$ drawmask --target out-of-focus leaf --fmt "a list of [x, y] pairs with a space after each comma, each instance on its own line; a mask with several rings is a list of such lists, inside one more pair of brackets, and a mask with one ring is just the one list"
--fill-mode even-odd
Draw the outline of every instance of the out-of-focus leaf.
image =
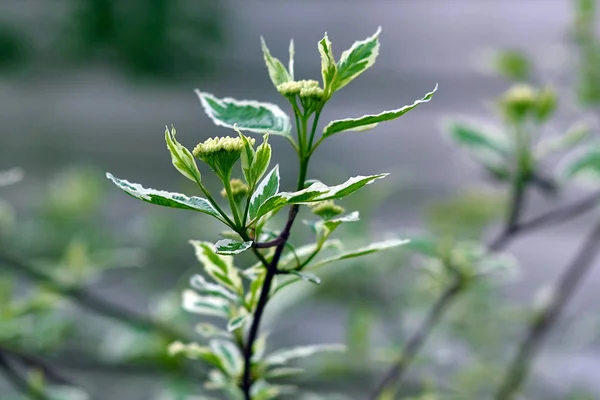
[[321, 344], [319, 345], [300, 346], [292, 348], [278, 350], [266, 356], [264, 362], [268, 365], [282, 365], [294, 359], [308, 357], [321, 352], [342, 352], [346, 350], [345, 345], [335, 344]]
[[233, 264], [233, 257], [224, 255], [220, 255], [215, 252], [213, 244], [209, 242], [195, 241], [193, 240], [189, 242], [194, 246], [197, 259], [202, 263], [207, 273], [214, 279], [232, 290], [236, 293], [243, 293], [243, 286], [237, 269]]
[[305, 269], [310, 270], [316, 269], [336, 261], [358, 257], [374, 253], [396, 247], [403, 245], [409, 242], [409, 240], [398, 240], [396, 239], [373, 243], [367, 246], [335, 255], [318, 261], [313, 264], [309, 264]]

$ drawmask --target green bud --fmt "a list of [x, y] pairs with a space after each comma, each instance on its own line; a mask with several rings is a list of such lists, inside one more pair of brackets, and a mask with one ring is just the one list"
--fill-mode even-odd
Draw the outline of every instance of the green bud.
[[498, 105], [501, 111], [509, 121], [520, 122], [528, 118], [532, 118], [537, 122], [544, 122], [552, 115], [556, 108], [557, 102], [557, 97], [555, 92], [550, 88], [539, 90], [529, 85], [523, 84], [517, 84], [509, 89], [498, 101]]
[[333, 200], [327, 200], [325, 201], [319, 202], [313, 205], [311, 205], [312, 211], [315, 215], [317, 215], [323, 219], [326, 220], [332, 219], [345, 211], [345, 209], [339, 205], [335, 204]]
[[[238, 202], [240, 201], [249, 194], [249, 186], [245, 183], [239, 179], [231, 179], [230, 182], [231, 191], [235, 201]], [[227, 198], [227, 192], [224, 188], [220, 193], [223, 198]]]
[[[230, 175], [233, 167], [240, 157], [244, 147], [244, 143], [241, 138], [222, 137], [220, 138], [210, 138], [204, 142], [197, 145], [193, 151], [193, 155], [207, 164], [222, 180], [227, 179]], [[250, 138], [252, 146], [255, 140]]]

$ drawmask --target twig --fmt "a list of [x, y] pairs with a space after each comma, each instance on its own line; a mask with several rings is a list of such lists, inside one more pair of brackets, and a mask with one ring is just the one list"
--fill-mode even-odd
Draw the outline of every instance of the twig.
[[67, 379], [57, 372], [46, 362], [37, 357], [24, 353], [24, 352], [8, 348], [0, 345], [0, 354], [4, 354], [19, 360], [23, 365], [29, 368], [35, 368], [41, 371], [44, 375], [44, 376], [54, 383], [62, 385], [78, 387], [79, 385], [76, 384]]
[[409, 366], [437, 324], [438, 324], [448, 308], [458, 296], [463, 286], [461, 278], [457, 277], [453, 283], [445, 289], [445, 290], [437, 300], [416, 332], [411, 337], [404, 348], [400, 359], [386, 374], [383, 379], [376, 388], [370, 398], [374, 400], [378, 399], [380, 395], [393, 384], [399, 384], [402, 380]]
[[89, 292], [82, 288], [64, 284], [57, 281], [50, 274], [41, 271], [25, 261], [3, 252], [0, 252], [0, 263], [12, 268], [15, 272], [23, 274], [27, 276], [31, 279], [43, 284], [51, 290], [73, 300], [79, 305], [104, 316], [128, 325], [133, 326], [147, 331], [159, 333], [170, 340], [174, 340], [189, 341], [188, 336], [168, 326], [109, 302], [100, 297]]
[[249, 332], [248, 337], [244, 351], [244, 371], [240, 387], [243, 391], [246, 400], [251, 400], [251, 396], [250, 392], [253, 383], [251, 373], [251, 364], [253, 352], [253, 347], [258, 335], [260, 324], [270, 293], [271, 285], [274, 277], [278, 271], [278, 264], [290, 234], [291, 228], [298, 212], [299, 206], [294, 204], [290, 210], [287, 222], [280, 236], [284, 240], [276, 247], [274, 255], [266, 270], [265, 278]]
[[562, 311], [587, 273], [591, 269], [600, 249], [600, 222], [590, 233], [572, 262], [567, 268], [557, 283], [550, 302], [532, 323], [524, 340], [521, 344], [495, 397], [496, 400], [511, 400], [518, 393], [528, 374], [531, 361], [535, 356], [547, 335], [560, 316]]
[[44, 394], [41, 390], [32, 387], [17, 371], [11, 364], [5, 355], [0, 350], [0, 368], [7, 380], [17, 391], [21, 393], [27, 398], [31, 398], [37, 400], [52, 400]]

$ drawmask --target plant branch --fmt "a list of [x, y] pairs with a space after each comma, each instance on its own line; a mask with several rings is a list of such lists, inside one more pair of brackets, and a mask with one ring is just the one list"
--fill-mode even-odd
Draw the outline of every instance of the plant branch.
[[18, 372], [11, 364], [8, 359], [2, 351], [0, 351], [0, 368], [7, 380], [18, 392], [22, 393], [24, 397], [39, 400], [51, 400], [40, 390], [32, 387]]
[[416, 332], [411, 336], [403, 350], [399, 361], [390, 369], [376, 388], [370, 398], [374, 400], [378, 399], [387, 389], [401, 382], [409, 366], [435, 327], [440, 321], [446, 311], [462, 291], [463, 285], [463, 281], [458, 275], [452, 284], [446, 288], [437, 300]]
[[543, 311], [537, 316], [531, 325], [525, 338], [521, 344], [495, 397], [496, 400], [509, 400], [514, 398], [518, 393], [529, 372], [531, 362], [539, 350], [544, 340], [560, 316], [565, 306], [592, 267], [595, 259], [600, 251], [600, 223], [599, 222], [588, 235], [580, 249], [557, 283], [550, 301]]
[[518, 235], [554, 224], [562, 223], [585, 213], [597, 206], [600, 202], [600, 192], [596, 192], [582, 199], [567, 205], [558, 207], [555, 209], [547, 212], [540, 215], [516, 224], [510, 233], [504, 231], [495, 239], [490, 242], [489, 248], [493, 250], [498, 250], [504, 247]]
[[278, 269], [277, 267], [285, 246], [290, 234], [291, 229], [299, 209], [299, 205], [293, 205], [290, 210], [287, 222], [280, 236], [283, 237], [283, 242], [277, 246], [273, 257], [267, 268], [265, 278], [249, 332], [248, 337], [244, 351], [244, 370], [241, 385], [246, 400], [251, 400], [250, 392], [253, 382], [251, 374], [251, 364], [254, 344], [257, 338], [262, 318], [270, 293], [271, 286]]
[[27, 262], [4, 252], [0, 252], [0, 263], [12, 269], [17, 273], [25, 275], [50, 289], [55, 292], [69, 298], [74, 301], [80, 306], [127, 325], [133, 326], [151, 332], [156, 332], [171, 340], [189, 341], [189, 337], [171, 327], [109, 302], [102, 298], [89, 292], [82, 288], [61, 283], [54, 278], [49, 274], [40, 270]]

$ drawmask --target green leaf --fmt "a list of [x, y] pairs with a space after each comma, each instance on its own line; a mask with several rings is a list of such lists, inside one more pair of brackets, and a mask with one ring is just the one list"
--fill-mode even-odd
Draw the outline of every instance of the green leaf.
[[251, 169], [251, 173], [252, 181], [248, 183], [253, 187], [262, 177], [265, 173], [270, 163], [271, 157], [272, 152], [271, 147], [268, 143], [268, 134], [264, 136], [263, 143], [257, 148], [256, 153], [256, 157]]
[[282, 365], [293, 359], [309, 357], [310, 356], [322, 352], [342, 352], [346, 350], [345, 345], [335, 344], [322, 344], [318, 345], [300, 346], [292, 348], [279, 350], [272, 353], [265, 357], [265, 363], [268, 365]]
[[510, 145], [506, 137], [501, 133], [493, 129], [469, 123], [457, 121], [452, 121], [447, 126], [447, 131], [451, 141], [466, 151], [474, 160], [499, 177], [509, 174], [507, 164], [507, 156], [511, 153]]
[[193, 313], [219, 317], [228, 318], [230, 309], [229, 302], [222, 297], [210, 296], [202, 296], [190, 289], [183, 290], [182, 299], [182, 308], [186, 311]]
[[309, 187], [299, 191], [293, 192], [282, 192], [270, 197], [262, 203], [257, 212], [255, 218], [258, 218], [270, 212], [290, 204], [302, 204], [334, 199], [340, 199], [353, 193], [378, 179], [382, 179], [389, 174], [385, 173], [371, 176], [356, 176], [339, 185], [329, 187], [320, 182], [313, 183]]
[[[253, 312], [258, 302], [265, 276], [265, 272], [264, 267], [260, 263], [262, 268], [258, 270], [256, 274], [253, 275], [254, 279], [252, 281], [250, 285], [250, 289], [246, 295], [246, 304], [249, 311]], [[247, 273], [246, 276], [250, 276]], [[247, 272], [248, 270], [244, 271]]]
[[191, 152], [176, 140], [176, 131], [174, 126], [170, 132], [167, 126], [165, 132], [165, 140], [170, 153], [173, 166], [183, 175], [189, 179], [197, 183], [201, 183], [201, 175], [194, 158]]
[[270, 370], [266, 373], [265, 378], [269, 379], [282, 378], [294, 376], [305, 372], [304, 368], [286, 367], [280, 367], [278, 368], [274, 368]]
[[195, 330], [199, 335], [205, 338], [222, 337], [227, 339], [231, 338], [231, 334], [228, 332], [218, 328], [210, 323], [201, 323], [195, 326]]
[[347, 222], [358, 222], [360, 219], [359, 212], [355, 211], [352, 213], [325, 221], [323, 221], [323, 225], [331, 232], [335, 230], [340, 224]]
[[414, 103], [395, 110], [387, 111], [374, 115], [367, 115], [357, 118], [351, 118], [332, 121], [324, 128], [323, 137], [328, 137], [341, 132], [348, 131], [362, 131], [374, 128], [376, 126], [381, 122], [393, 120], [403, 115], [412, 110], [421, 104], [429, 102], [439, 87], [436, 85], [432, 91], [428, 93], [421, 99], [414, 102]]
[[265, 177], [258, 186], [252, 195], [250, 201], [249, 212], [249, 216], [251, 220], [255, 219], [258, 213], [260, 206], [269, 198], [277, 194], [279, 187], [279, 169], [277, 164]]
[[188, 358], [193, 359], [200, 359], [205, 361], [219, 368], [222, 368], [222, 364], [220, 360], [213, 352], [210, 348], [205, 346], [201, 346], [196, 343], [185, 344], [179, 341], [176, 341], [171, 344], [168, 349], [169, 355], [174, 356], [179, 355], [183, 355]]
[[152, 189], [147, 189], [138, 184], [129, 182], [115, 177], [111, 174], [107, 172], [106, 176], [125, 192], [135, 198], [149, 203], [167, 207], [177, 208], [202, 212], [213, 216], [222, 221], [222, 218], [215, 208], [211, 205], [209, 201], [203, 198], [197, 197], [188, 197], [182, 194]]
[[290, 273], [297, 276], [306, 281], [316, 284], [320, 284], [321, 282], [320, 278], [317, 276], [313, 274], [306, 273], [295, 271], [291, 271]]
[[350, 251], [341, 253], [336, 255], [319, 261], [312, 265], [308, 265], [305, 269], [308, 270], [312, 270], [321, 267], [325, 265], [336, 261], [358, 257], [374, 253], [407, 244], [410, 240], [388, 240], [386, 241], [373, 243], [365, 247]]
[[290, 137], [291, 124], [288, 116], [277, 106], [273, 104], [248, 100], [238, 100], [231, 98], [217, 98], [211, 94], [196, 89], [196, 93], [200, 100], [205, 112], [212, 120], [217, 125], [233, 129], [236, 126], [240, 129], [249, 131], [255, 133], [263, 134], [270, 133]]
[[196, 257], [203, 265], [207, 273], [214, 279], [237, 293], [243, 293], [243, 286], [237, 269], [233, 264], [233, 257], [218, 254], [214, 251], [214, 247], [212, 243], [193, 240], [189, 242], [194, 246]]
[[[349, 195], [355, 192], [363, 187], [372, 183], [376, 180], [384, 178], [389, 175], [388, 173], [376, 174], [378, 175], [364, 176], [360, 175], [349, 179], [345, 182], [336, 186], [326, 187], [326, 192], [319, 196], [310, 200], [312, 202], [324, 201], [325, 200], [340, 199]], [[318, 186], [323, 184], [316, 183], [310, 186]]]
[[244, 242], [228, 239], [223, 239], [218, 241], [215, 245], [215, 250], [217, 254], [224, 255], [236, 255], [241, 253], [245, 251], [251, 247], [253, 242], [252, 241]]
[[329, 96], [334, 90], [333, 86], [337, 71], [337, 66], [332, 52], [332, 48], [331, 43], [326, 32], [324, 38], [318, 42], [318, 47], [321, 59], [321, 70], [323, 82], [323, 86], [327, 96]]
[[559, 167], [560, 175], [568, 179], [572, 179], [579, 182], [596, 186], [600, 183], [600, 143], [594, 143], [568, 157]]
[[235, 128], [244, 144], [244, 148], [241, 154], [241, 163], [242, 171], [247, 183], [250, 184], [252, 183], [252, 166], [255, 161], [256, 156], [256, 152], [253, 147], [250, 141], [237, 127]]
[[[261, 35], [261, 45], [263, 53], [265, 63], [268, 69], [269, 75], [275, 87], [279, 86], [281, 84], [292, 80], [292, 77], [283, 64], [276, 58], [271, 55], [269, 50], [263, 37]], [[293, 69], [293, 64], [291, 66]]]
[[381, 31], [381, 27], [379, 27], [374, 35], [364, 40], [355, 42], [350, 49], [343, 52], [337, 64], [337, 77], [336, 75], [334, 90], [339, 90], [363, 72], [374, 64], [379, 52], [379, 42], [378, 38]]
[[562, 135], [541, 141], [536, 150], [536, 157], [543, 158], [560, 151], [568, 150], [579, 144], [590, 136], [591, 131], [588, 125], [584, 123], [577, 123], [570, 128]]
[[240, 351], [236, 345], [232, 342], [214, 339], [210, 341], [209, 345], [214, 354], [218, 357], [222, 364], [226, 373], [231, 377], [236, 377], [241, 374], [243, 366], [243, 360]]
[[227, 331], [232, 332], [240, 328], [241, 328], [250, 320], [251, 316], [250, 314], [245, 314], [238, 316], [230, 320], [227, 325]]
[[226, 300], [236, 303], [240, 302], [240, 297], [223, 286], [213, 283], [208, 282], [202, 275], [196, 274], [191, 277], [190, 281], [190, 285], [196, 290], [201, 293], [206, 295], [220, 297]]

